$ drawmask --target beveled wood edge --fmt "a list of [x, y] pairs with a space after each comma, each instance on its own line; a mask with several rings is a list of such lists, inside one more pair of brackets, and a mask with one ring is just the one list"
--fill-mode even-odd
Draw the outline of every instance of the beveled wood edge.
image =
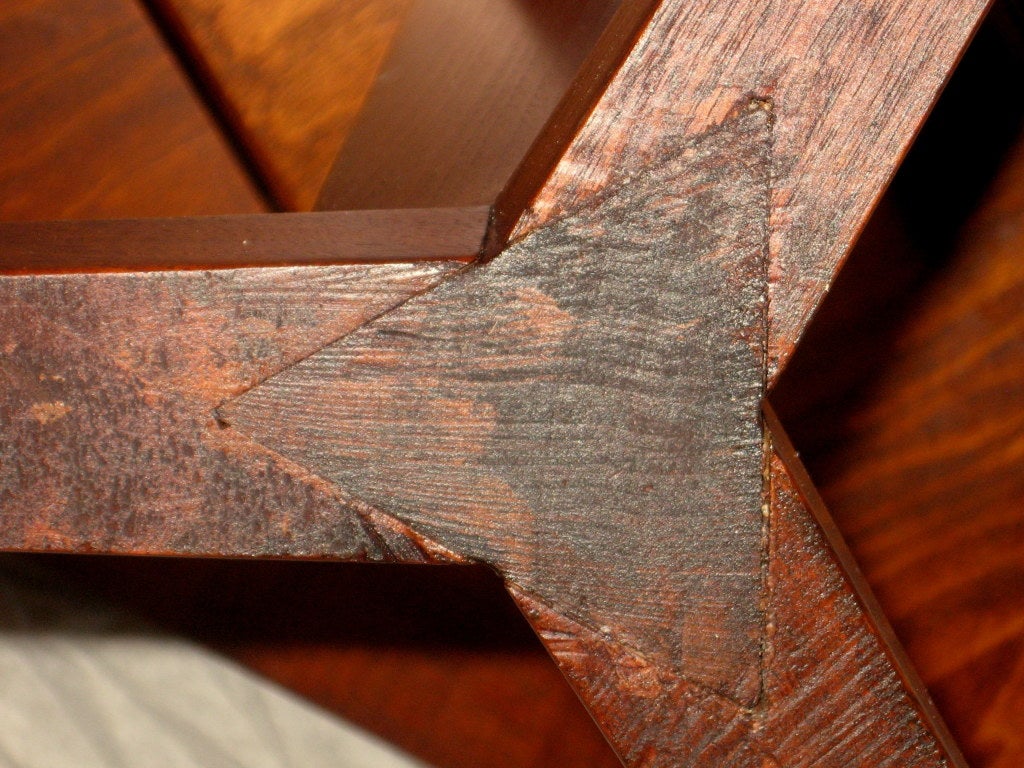
[[844, 538], [812, 481], [787, 433], [769, 401], [765, 400], [762, 405], [765, 430], [771, 442], [771, 447], [781, 460], [806, 507], [810, 511], [849, 583], [853, 593], [874, 626], [878, 636], [895, 670], [919, 710], [923, 720], [956, 768], [968, 768], [967, 762], [940, 714], [923, 682], [897, 636]]
[[263, 214], [141, 219], [19, 222], [0, 222], [0, 275], [41, 274], [116, 271], [142, 271], [378, 263], [439, 260], [471, 261], [480, 254], [491, 215], [490, 207], [482, 207]]
[[663, 0], [623, 0], [594, 47], [583, 63], [567, 91], [494, 203], [494, 213], [485, 243], [483, 255], [487, 259], [499, 253], [505, 246], [524, 212], [543, 188], [567, 149], [603, 95], [612, 79], [633, 49]]

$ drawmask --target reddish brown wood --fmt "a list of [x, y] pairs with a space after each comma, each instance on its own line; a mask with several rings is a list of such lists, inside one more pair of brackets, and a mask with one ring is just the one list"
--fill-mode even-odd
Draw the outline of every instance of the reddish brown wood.
[[6, 321], [0, 333], [0, 411], [5, 426], [0, 441], [0, 505], [4, 511], [0, 547], [27, 550], [126, 551], [147, 553], [338, 555], [356, 558], [423, 558], [418, 541], [390, 522], [379, 526], [322, 481], [217, 423], [214, 407], [435, 282], [456, 266], [443, 262], [431, 264], [120, 274], [2, 277], [0, 287]]
[[247, 213], [260, 211], [264, 204], [190, 88], [137, 4], [128, 0], [84, 0], [68, 3], [52, 0], [8, 0], [0, 10], [0, 220]]
[[744, 114], [698, 140], [667, 149], [660, 161], [609, 186], [601, 198], [515, 245], [490, 262], [458, 276], [270, 379], [217, 411], [224, 422], [463, 556], [494, 564], [509, 581], [576, 621], [640, 651], [662, 666], [749, 703], [756, 698], [761, 578], [761, 434], [757, 417], [763, 384], [764, 247], [766, 242], [768, 113], [741, 104]]
[[0, 223], [0, 274], [103, 270], [137, 270], [269, 266], [472, 259], [481, 251], [491, 211], [485, 207], [462, 209], [336, 212], [152, 219]]
[[770, 352], [773, 377], [789, 355], [807, 321], [975, 27], [990, 0], [874, 0], [852, 4], [838, 0], [693, 3], [671, 0], [661, 3], [652, 22], [544, 188], [519, 223], [516, 238], [601, 190], [622, 168], [641, 167], [660, 151], [660, 143], [682, 135], [697, 135], [721, 121], [739, 99], [755, 97], [772, 102], [774, 115]]
[[[895, 627], [973, 766], [1016, 766], [1024, 760], [1024, 712], [1019, 705], [1024, 664], [1024, 476], [1021, 471], [1024, 392], [1024, 275], [1019, 258], [1024, 220], [1024, 148], [1019, 104], [1002, 103], [979, 124], [970, 105], [978, 98], [988, 109], [992, 94], [1004, 91], [997, 75], [1021, 64], [1020, 33], [1010, 12], [989, 19], [955, 79], [933, 119], [946, 119], [946, 126], [928, 124], [922, 137], [929, 155], [915, 157], [877, 217], [842, 275], [775, 394], [805, 459]], [[963, 222], [933, 219], [932, 196], [967, 199]], [[908, 202], [927, 202], [918, 230]], [[994, 178], [974, 175], [989, 163], [997, 171]], [[1010, 141], [1005, 155], [992, 154], [1001, 139]], [[842, 366], [831, 359], [841, 338]], [[935, 189], [934, 173], [949, 183]]]
[[432, 207], [492, 204], [566, 91], [618, 5], [620, 0], [482, 0], [469, 4], [453, 0], [418, 0], [410, 11], [378, 78], [329, 175], [316, 207], [323, 209]]
[[780, 456], [772, 454], [766, 611], [768, 618], [761, 695], [753, 707], [745, 707], [691, 682], [557, 614], [524, 594], [516, 594], [528, 616], [613, 741], [627, 765], [834, 766], [861, 765], [897, 766], [964, 765], [955, 753], [944, 755], [919, 705], [895, 672], [886, 647], [835, 558]]
[[[918, 0], [888, 6], [770, 5], [720, 8], [665, 2], [504, 254], [457, 275], [455, 265], [3, 278], [1, 288], [18, 321], [4, 333], [4, 398], [3, 489], [11, 547], [162, 552], [322, 555], [359, 559], [486, 561], [496, 566], [629, 765], [938, 765], [959, 763], [917, 689], [817, 526], [786, 466], [764, 441], [757, 410], [773, 351], [782, 360], [813, 302], [982, 8], [978, 1], [919, 33]], [[900, 98], [920, 94], [898, 111], [866, 97]], [[764, 295], [774, 283], [776, 292], [765, 327]], [[235, 431], [233, 423], [267, 443], [263, 447]], [[346, 284], [334, 292], [319, 283], [335, 278]], [[825, 167], [840, 180], [822, 184]]]
[[186, 54], [233, 133], [244, 146], [277, 202], [288, 210], [310, 210], [338, 152], [358, 116], [383, 59], [414, 0], [306, 0], [302, 2], [234, 0], [152, 0], [148, 4]]

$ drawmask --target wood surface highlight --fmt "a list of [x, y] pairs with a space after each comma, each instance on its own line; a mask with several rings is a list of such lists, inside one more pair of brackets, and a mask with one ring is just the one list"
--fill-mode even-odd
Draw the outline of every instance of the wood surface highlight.
[[696, 4], [666, 0], [516, 231], [508, 250], [485, 263], [0, 277], [0, 296], [13, 321], [0, 331], [0, 547], [20, 549], [309, 557], [414, 562], [483, 562], [494, 565], [628, 765], [895, 766], [963, 765], [845, 559], [815, 518], [792, 458], [764, 435], [758, 409], [767, 383], [777, 373], [983, 10], [986, 0], [894, 0]]
[[140, 6], [132, 0], [4, 0], [0, 10], [0, 220], [255, 213], [264, 210], [264, 202], [187, 81]]
[[357, 263], [473, 259], [481, 252], [490, 216], [488, 207], [453, 209], [422, 209], [194, 217], [186, 218], [32, 222], [0, 222], [0, 274], [31, 274], [78, 271], [128, 271]]
[[310, 211], [343, 142], [357, 120], [384, 59], [415, 0], [303, 0], [291, 3], [274, 0], [147, 0], [160, 23], [179, 46], [209, 96], [208, 100], [230, 129], [234, 139], [240, 143], [279, 206], [287, 210]]
[[392, 49], [323, 186], [316, 208], [323, 210], [492, 205], [576, 77], [582, 64], [623, 0], [415, 0], [396, 36]]

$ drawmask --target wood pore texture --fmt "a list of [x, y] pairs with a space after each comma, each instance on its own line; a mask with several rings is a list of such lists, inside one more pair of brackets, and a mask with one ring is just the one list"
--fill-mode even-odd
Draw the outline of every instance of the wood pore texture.
[[[963, 765], [806, 481], [779, 428], [763, 429], [758, 406], [977, 21], [984, 1], [697, 3], [665, 0], [620, 69], [614, 56], [584, 76], [609, 87], [585, 122], [564, 124], [571, 146], [522, 218], [507, 250], [479, 264], [436, 263], [174, 272], [0, 276], [4, 307], [15, 320], [0, 332], [4, 547], [28, 550], [285, 556], [410, 562], [485, 563], [495, 569], [628, 766]], [[639, 3], [623, 5], [632, 20], [641, 18]]]
[[493, 564], [513, 584], [571, 618], [647, 655], [659, 665], [748, 703], [758, 697], [757, 659], [761, 633], [762, 439], [757, 413], [763, 392], [764, 291], [769, 115], [755, 104], [745, 113], [697, 140], [666, 149], [662, 159], [606, 187], [605, 195], [515, 244], [495, 259], [455, 277], [254, 388], [217, 411], [220, 420], [464, 557]]
[[839, 525], [972, 766], [1009, 768], [1024, 763], [1024, 683], [1024, 471], [1024, 278], [1020, 256], [1024, 235], [1024, 109], [1000, 97], [1021, 72], [1023, 53], [1019, 4], [1002, 3], [992, 11], [859, 245], [772, 396]]
[[[450, 768], [613, 767], [619, 763], [569, 687], [511, 606], [497, 598], [494, 577], [448, 576], [439, 571], [355, 572], [273, 570], [271, 563], [157, 558], [81, 558], [43, 560], [67, 579], [91, 584], [171, 629], [186, 632], [317, 703], [387, 738], [429, 763]], [[0, 8], [0, 91], [1, 217], [8, 219], [200, 215], [259, 212], [265, 205], [137, 4], [117, 1], [59, 3], [12, 0]], [[195, 545], [206, 554], [214, 540], [258, 541], [291, 514], [339, 509], [302, 485], [268, 491], [265, 481], [277, 473], [273, 456], [223, 464], [238, 443], [200, 446], [221, 386], [244, 388], [246, 375], [268, 375], [282, 346], [259, 338], [260, 328], [318, 345], [343, 332], [347, 321], [329, 271], [304, 285], [293, 283], [277, 299], [298, 288], [291, 306], [305, 305], [291, 330], [276, 324], [288, 316], [287, 299], [268, 315], [275, 277], [231, 274], [151, 275], [148, 284], [120, 291], [135, 278], [109, 275], [39, 278], [56, 292], [55, 320], [98, 314], [79, 328], [89, 338], [80, 356], [84, 366], [111, 374], [104, 384], [81, 391], [86, 402], [102, 391], [109, 404], [129, 392], [151, 396], [144, 403], [120, 400], [121, 416], [95, 425], [104, 432], [181, 419], [196, 426], [176, 448], [206, 456], [195, 467], [213, 484], [259, 476], [257, 502], [237, 483], [238, 496], [215, 494], [224, 530]], [[154, 241], [153, 221], [122, 226], [101, 253], [95, 238], [44, 250], [47, 264], [80, 269], [83, 245], [101, 261], [115, 254], [141, 264], [155, 253], [181, 260], [172, 240]], [[36, 546], [63, 551], [106, 547], [118, 534], [97, 530], [74, 544], [55, 528], [46, 534], [50, 512], [38, 518]], [[47, 338], [45, 320], [37, 336], [52, 364], [61, 338], [71, 354], [80, 341], [66, 328]], [[185, 219], [169, 224], [193, 238], [211, 224], [224, 241], [246, 232], [206, 221], [189, 230]], [[400, 534], [378, 533], [371, 548], [391, 546], [411, 558], [417, 548]], [[56, 419], [49, 446], [83, 442], [72, 423]], [[18, 312], [8, 293], [0, 303], [0, 326], [37, 322]], [[94, 303], [70, 286], [92, 278], [107, 285]], [[34, 394], [63, 399], [58, 379], [39, 380], [35, 371]], [[19, 417], [4, 409], [0, 437], [3, 452], [14, 450], [9, 424]], [[169, 362], [162, 375], [183, 380], [150, 388], [138, 365], [153, 373]], [[193, 489], [187, 476], [170, 483], [199, 505], [208, 491]], [[214, 307], [217, 285], [239, 289], [231, 306]], [[153, 431], [122, 444], [158, 453]], [[87, 463], [103, 460], [103, 448], [96, 442], [79, 457]], [[159, 512], [136, 516], [135, 542]], [[191, 342], [212, 332], [221, 338], [200, 353]], [[245, 285], [261, 287], [259, 307], [245, 298]], [[51, 238], [99, 223], [84, 222], [47, 234]], [[205, 298], [192, 305], [186, 295], [206, 283]], [[243, 507], [273, 517], [233, 519]], [[0, 505], [5, 527], [13, 509], [6, 495]], [[0, 239], [1, 256], [12, 259], [9, 239]], [[414, 268], [421, 277], [443, 267], [437, 264]], [[64, 409], [57, 405], [36, 410], [56, 417]], [[10, 348], [1, 348], [0, 357], [13, 368]], [[333, 520], [327, 527], [344, 533], [348, 524]], [[291, 241], [287, 250], [302, 253], [300, 243]], [[199, 323], [177, 325], [187, 314]], [[5, 377], [3, 399], [13, 396]], [[44, 477], [48, 464], [30, 471]], [[326, 319], [315, 332], [307, 323]], [[38, 305], [32, 315], [55, 308]]]
[[650, 25], [546, 184], [519, 222], [519, 236], [599, 191], [621, 166], [640, 167], [659, 151], [658, 139], [683, 133], [695, 135], [720, 122], [740, 99], [759, 98], [773, 104], [773, 196], [770, 279], [771, 312], [769, 337], [772, 378], [787, 359], [811, 313], [824, 294], [844, 256], [986, 8], [990, 0], [868, 0], [864, 2], [764, 0], [698, 3], [669, 0], [660, 4]]

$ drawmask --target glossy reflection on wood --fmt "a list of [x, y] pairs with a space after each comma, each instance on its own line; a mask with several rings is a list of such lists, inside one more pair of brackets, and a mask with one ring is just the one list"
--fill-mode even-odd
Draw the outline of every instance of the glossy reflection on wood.
[[339, 150], [360, 112], [380, 65], [415, 0], [305, 0], [301, 3], [269, 0], [149, 0], [161, 20], [190, 61], [220, 113], [251, 158], [279, 205], [289, 210], [310, 210]]
[[4, 0], [0, 14], [0, 220], [254, 213], [265, 206], [213, 122], [208, 116], [137, 3], [126, 0], [85, 0], [68, 3], [55, 0]]
[[478, 0], [468, 4], [459, 0], [417, 0], [394, 42], [394, 46], [324, 186], [317, 207], [325, 209], [433, 207], [492, 204], [559, 103], [614, 12], [620, 0]]
[[[509, 588], [628, 765], [960, 765], [956, 751], [815, 519], [792, 458], [764, 433], [758, 407], [767, 380], [787, 352], [983, 8], [983, 1], [930, 5], [921, 0], [851, 7], [830, 2], [713, 4], [665, 0], [623, 66], [615, 55], [583, 73], [609, 87], [503, 253], [500, 225], [483, 264], [388, 265], [302, 269], [3, 277], [0, 289], [18, 321], [2, 331], [3, 414], [16, 429], [3, 447], [2, 480], [12, 511], [5, 545], [27, 549], [266, 555], [416, 562], [486, 562], [501, 570]], [[545, 168], [554, 151], [541, 143], [534, 168]], [[555, 148], [580, 124], [568, 119]]]

